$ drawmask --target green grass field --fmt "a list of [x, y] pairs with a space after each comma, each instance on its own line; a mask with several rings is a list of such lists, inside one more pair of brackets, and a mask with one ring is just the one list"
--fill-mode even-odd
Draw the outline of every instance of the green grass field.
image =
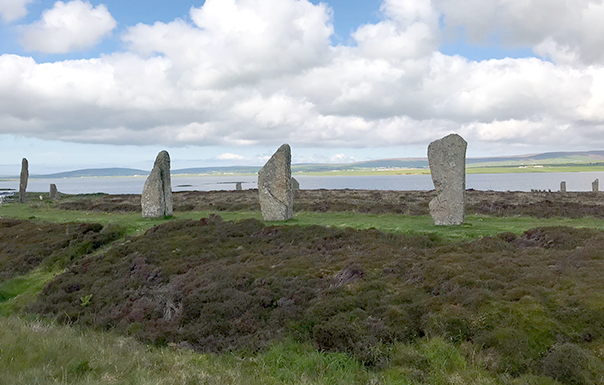
[[[492, 236], [505, 232], [519, 234], [531, 228], [547, 226], [567, 226], [571, 227], [604, 229], [604, 220], [589, 217], [576, 219], [568, 218], [499, 217], [481, 216], [468, 216], [463, 226], [435, 226], [429, 216], [406, 216], [394, 214], [365, 214], [346, 212], [319, 213], [315, 212], [297, 212], [293, 220], [285, 222], [267, 222], [267, 224], [285, 224], [305, 226], [314, 225], [367, 229], [372, 228], [388, 232], [418, 234], [423, 233], [436, 233], [444, 239], [452, 241], [470, 240], [485, 236]], [[176, 212], [173, 217], [162, 219], [146, 219], [141, 217], [140, 213], [111, 213], [59, 210], [47, 204], [33, 203], [25, 205], [8, 204], [0, 208], [0, 217], [31, 219], [62, 223], [67, 222], [97, 222], [103, 224], [116, 224], [126, 229], [128, 234], [133, 235], [139, 234], [156, 225], [169, 221], [181, 219], [199, 219], [214, 214], [220, 215], [224, 220], [238, 220], [252, 218], [263, 220], [260, 212], [223, 211], [219, 212]]]

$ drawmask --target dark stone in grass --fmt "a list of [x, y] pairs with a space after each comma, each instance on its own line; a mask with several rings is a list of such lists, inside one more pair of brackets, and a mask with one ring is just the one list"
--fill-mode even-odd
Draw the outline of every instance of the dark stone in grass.
[[167, 151], [161, 151], [156, 158], [154, 166], [150, 174], [145, 183], [141, 199], [142, 215], [146, 218], [169, 216], [173, 215], [173, 206], [171, 185], [170, 172], [170, 158]]
[[51, 200], [54, 200], [59, 199], [59, 196], [57, 188], [55, 184], [50, 184], [50, 191], [49, 196]]
[[27, 187], [29, 174], [28, 169], [28, 162], [26, 158], [22, 158], [22, 166], [20, 176], [20, 182], [19, 203], [25, 203], [26, 199], [26, 189]]
[[429, 204], [431, 215], [436, 225], [460, 225], [464, 222], [465, 214], [465, 162], [467, 143], [462, 137], [456, 134], [452, 134], [429, 144], [428, 151], [428, 156], [432, 179], [436, 190], [437, 196]]
[[293, 218], [293, 197], [291, 175], [291, 150], [289, 144], [285, 144], [280, 147], [259, 172], [258, 183], [259, 198], [263, 219], [271, 221], [283, 221]]

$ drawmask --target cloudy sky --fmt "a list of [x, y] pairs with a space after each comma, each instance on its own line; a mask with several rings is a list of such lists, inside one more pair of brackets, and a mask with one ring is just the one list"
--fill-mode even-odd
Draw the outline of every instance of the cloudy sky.
[[118, 0], [92, 1], [0, 0], [0, 173], [18, 169], [21, 157], [28, 157], [32, 173], [92, 167], [133, 167], [149, 169], [158, 150], [169, 149], [175, 168], [212, 165], [261, 164], [282, 142], [292, 145], [294, 162], [338, 162], [381, 158], [425, 156], [427, 143], [455, 131], [469, 141], [468, 156], [512, 155], [559, 150], [604, 149], [604, 5], [602, 0], [310, 0]]

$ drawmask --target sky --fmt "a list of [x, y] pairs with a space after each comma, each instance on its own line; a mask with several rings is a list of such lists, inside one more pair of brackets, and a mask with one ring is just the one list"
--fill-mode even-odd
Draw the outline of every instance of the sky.
[[425, 157], [428, 143], [454, 132], [468, 140], [468, 156], [474, 157], [604, 149], [604, 0], [277, 0], [128, 0], [84, 1], [0, 0], [0, 175], [18, 172], [22, 157], [28, 157], [31, 173], [46, 173], [84, 168], [123, 167], [150, 169], [159, 150], [169, 150], [173, 168], [263, 164], [282, 143], [290, 143], [293, 163], [359, 161], [384, 158]]

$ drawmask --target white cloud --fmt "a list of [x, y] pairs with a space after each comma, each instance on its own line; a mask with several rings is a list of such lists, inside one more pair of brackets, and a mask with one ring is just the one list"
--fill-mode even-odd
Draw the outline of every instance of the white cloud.
[[330, 157], [329, 160], [332, 163], [352, 163], [356, 161], [356, 159], [343, 153], [339, 153]]
[[560, 63], [575, 63], [592, 64], [604, 62], [604, 22], [604, 3], [600, 0], [434, 0], [436, 6], [444, 15], [444, 21], [452, 33], [455, 28], [462, 27], [472, 42], [484, 42], [492, 38], [498, 39], [509, 45], [533, 47], [536, 53]]
[[[459, 132], [474, 146], [538, 146], [586, 148], [604, 147], [604, 61], [589, 62], [581, 45], [568, 44], [568, 51], [558, 32], [549, 29], [551, 15], [540, 15], [532, 27], [520, 25], [525, 12], [532, 10], [537, 0], [523, 4], [509, 0], [509, 9], [502, 10], [487, 2], [476, 2], [477, 13], [487, 18], [499, 9], [507, 28], [519, 28], [507, 40], [520, 39], [559, 55], [554, 63], [536, 58], [475, 61], [438, 52], [440, 11], [455, 4], [455, 0], [386, 0], [382, 7], [383, 21], [361, 27], [352, 34], [359, 44], [330, 46], [331, 12], [325, 5], [314, 5], [306, 0], [207, 0], [201, 8], [191, 8], [191, 21], [177, 20], [169, 23], [141, 24], [129, 28], [122, 38], [130, 50], [89, 60], [72, 60], [40, 64], [29, 58], [12, 55], [0, 55], [0, 132], [24, 136], [87, 143], [224, 146], [230, 147], [223, 157], [238, 156], [235, 147], [250, 146], [275, 148], [286, 142], [295, 146], [356, 148], [421, 145], [452, 132]], [[444, 15], [447, 23], [470, 26], [469, 33], [489, 33], [495, 28], [481, 19], [453, 9]], [[590, 13], [576, 12], [580, 20], [590, 20], [600, 14], [598, 6], [586, 1], [581, 2]], [[569, 3], [558, 1], [552, 4], [574, 10]], [[561, 25], [559, 30], [569, 30], [575, 21]]]
[[133, 51], [143, 54], [157, 53], [164, 55], [172, 61], [175, 70], [185, 83], [204, 88], [221, 88], [255, 83], [265, 77], [273, 78], [303, 71], [329, 59], [329, 38], [333, 31], [329, 11], [324, 4], [314, 5], [306, 0], [207, 0], [201, 8], [191, 8], [190, 14], [194, 25], [179, 20], [169, 23], [157, 23], [150, 25], [139, 24], [130, 28], [123, 39]]
[[34, 0], [0, 0], [0, 15], [5, 22], [11, 22], [19, 19], [23, 17], [27, 14], [27, 5]]
[[221, 160], [242, 160], [246, 158], [242, 156], [237, 154], [229, 153], [224, 153], [217, 156], [216, 159]]
[[22, 36], [21, 43], [26, 49], [49, 53], [64, 53], [81, 50], [93, 47], [109, 34], [116, 26], [116, 22], [107, 9], [105, 5], [94, 7], [88, 2], [76, 0], [66, 3], [58, 0], [52, 8], [44, 11], [40, 20], [22, 27]]

